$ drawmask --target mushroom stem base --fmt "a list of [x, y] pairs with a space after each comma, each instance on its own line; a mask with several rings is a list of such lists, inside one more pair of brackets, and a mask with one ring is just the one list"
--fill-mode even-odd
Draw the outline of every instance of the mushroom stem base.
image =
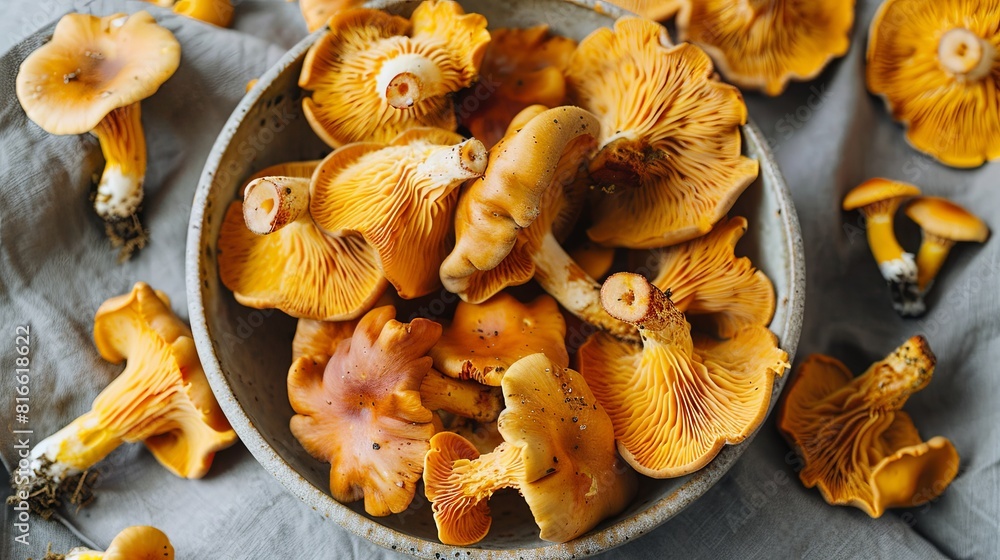
[[52, 462], [44, 460], [28, 472], [19, 469], [14, 471], [11, 476], [12, 494], [7, 500], [7, 504], [23, 508], [22, 503], [26, 503], [30, 511], [48, 520], [65, 504], [77, 506], [77, 509], [85, 507], [94, 500], [93, 488], [98, 478], [98, 472], [89, 469], [66, 476], [54, 477], [49, 474]]
[[882, 275], [890, 289], [890, 295], [894, 308], [901, 317], [920, 317], [926, 310], [922, 291], [918, 286], [918, 273], [916, 261], [911, 253], [903, 253], [899, 258], [879, 263], [879, 267]]

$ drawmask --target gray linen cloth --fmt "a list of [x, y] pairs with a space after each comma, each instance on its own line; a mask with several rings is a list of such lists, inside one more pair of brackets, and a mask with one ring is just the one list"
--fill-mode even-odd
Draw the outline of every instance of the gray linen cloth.
[[[93, 397], [121, 370], [100, 360], [91, 337], [93, 312], [105, 298], [127, 292], [135, 281], [148, 281], [171, 296], [174, 310], [185, 317], [184, 242], [192, 196], [210, 146], [251, 79], [258, 76], [306, 33], [295, 3], [237, 1], [233, 29], [219, 29], [140, 2], [108, 0], [4, 0], [0, 28], [0, 80], [0, 319], [6, 339], [0, 340], [0, 415], [4, 420], [0, 451], [7, 469], [15, 458], [13, 390], [14, 326], [30, 324], [32, 361], [30, 426], [36, 442], [90, 407]], [[872, 175], [917, 182], [927, 193], [947, 196], [977, 212], [995, 229], [1000, 226], [1000, 164], [967, 171], [947, 169], [909, 148], [879, 101], [864, 90], [864, 54], [867, 26], [879, 2], [859, 1], [852, 50], [811, 83], [794, 85], [778, 99], [747, 94], [750, 113], [771, 142], [798, 207], [807, 254], [808, 296], [799, 359], [813, 352], [833, 352], [858, 372], [914, 333], [925, 332], [940, 361], [933, 382], [906, 405], [923, 437], [942, 435], [952, 439], [962, 458], [960, 474], [942, 497], [927, 506], [890, 512], [874, 521], [857, 509], [826, 506], [817, 491], [800, 485], [789, 450], [769, 417], [754, 443], [726, 477], [688, 509], [652, 533], [601, 556], [607, 559], [681, 557], [734, 558], [1000, 558], [1000, 336], [1000, 244], [956, 247], [930, 297], [931, 312], [920, 321], [896, 318], [856, 217], [838, 210], [844, 192]], [[27, 120], [13, 93], [18, 63], [45, 39], [39, 33], [69, 10], [102, 15], [146, 9], [177, 36], [183, 48], [181, 69], [142, 107], [149, 154], [145, 210], [153, 242], [127, 265], [118, 265], [87, 202], [88, 184], [102, 162], [97, 142], [88, 136], [52, 137]], [[128, 445], [111, 454], [104, 465], [99, 500], [87, 509], [66, 514], [71, 529], [32, 517], [29, 547], [15, 542], [13, 510], [5, 507], [0, 528], [2, 558], [42, 557], [48, 541], [59, 551], [84, 543], [104, 547], [123, 526], [152, 523], [169, 533], [180, 558], [398, 558], [327, 521], [291, 496], [240, 445], [219, 454], [211, 473], [201, 481], [181, 481], [162, 470], [141, 445]], [[914, 251], [919, 241], [915, 226], [899, 226], [904, 244]]]

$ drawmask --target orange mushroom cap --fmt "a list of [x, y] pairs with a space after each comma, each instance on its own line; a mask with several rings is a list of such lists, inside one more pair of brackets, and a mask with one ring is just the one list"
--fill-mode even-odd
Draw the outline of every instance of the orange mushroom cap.
[[420, 383], [431, 369], [432, 361], [426, 354], [440, 336], [441, 326], [420, 317], [407, 324], [394, 321], [395, 310], [391, 305], [369, 311], [360, 321], [351, 338], [342, 342], [325, 367], [310, 358], [303, 357], [294, 362], [288, 376], [289, 401], [296, 414], [290, 421], [291, 432], [312, 457], [330, 463], [330, 489], [333, 497], [342, 502], [351, 502], [364, 498], [366, 512], [376, 517], [404, 511], [413, 498], [422, 468], [422, 459], [435, 428], [432, 422], [433, 413], [422, 404], [419, 391]]
[[996, 0], [972, 3], [967, 2], [908, 0], [888, 0], [882, 3], [871, 24], [868, 42], [866, 76], [869, 91], [883, 98], [892, 116], [907, 127], [906, 139], [916, 149], [954, 167], [975, 167], [1000, 157], [1000, 106], [995, 102], [1000, 90], [1000, 32], [995, 17], [1000, 5]]
[[506, 487], [517, 488], [527, 502], [540, 529], [540, 538], [552, 542], [566, 542], [588, 531], [605, 518], [622, 510], [631, 500], [636, 490], [635, 474], [622, 463], [615, 450], [611, 421], [578, 373], [558, 366], [542, 354], [533, 354], [513, 364], [502, 379], [502, 386], [507, 406], [497, 423], [504, 442], [489, 454], [481, 455], [470, 442], [451, 432], [442, 432], [431, 438], [431, 447], [425, 458], [424, 482], [427, 496], [431, 501], [440, 540], [446, 544], [468, 545], [480, 541], [488, 532], [491, 522], [487, 500], [495, 490]]
[[507, 293], [500, 293], [481, 304], [459, 302], [451, 324], [445, 328], [441, 339], [430, 351], [436, 367], [444, 374], [460, 379], [470, 379], [492, 386], [500, 386], [504, 373], [513, 363], [530, 354], [542, 352], [561, 368], [570, 365], [565, 343], [566, 325], [555, 301], [549, 296], [541, 296], [525, 305]]
[[504, 137], [513, 118], [524, 109], [535, 104], [553, 107], [563, 105], [566, 91], [563, 72], [576, 45], [572, 39], [551, 34], [546, 24], [529, 28], [508, 28], [491, 30], [491, 39], [482, 64], [479, 83], [462, 92], [457, 103], [462, 121], [476, 138], [490, 148]]
[[365, 0], [299, 0], [299, 6], [306, 24], [307, 30], [311, 33], [326, 25], [329, 19], [336, 14], [348, 9], [361, 7], [365, 2]]
[[735, 246], [748, 228], [747, 220], [742, 217], [734, 217], [716, 225], [710, 233], [691, 241], [665, 249], [657, 250], [658, 272], [652, 283], [662, 290], [670, 291], [672, 300], [677, 308], [691, 319], [699, 318], [711, 326], [711, 332], [723, 338], [729, 338], [746, 326], [766, 326], [772, 318], [776, 304], [773, 285], [763, 272], [755, 268], [748, 257], [735, 257]]
[[450, 94], [470, 85], [476, 78], [490, 38], [484, 17], [477, 14], [465, 14], [458, 3], [448, 0], [426, 0], [417, 7], [409, 20], [377, 10], [349, 9], [336, 13], [329, 21], [330, 31], [310, 48], [303, 65], [299, 86], [313, 93], [302, 101], [304, 114], [315, 132], [332, 147], [361, 141], [389, 142], [399, 134], [414, 127], [437, 127], [454, 131], [457, 123]]
[[743, 88], [759, 89], [771, 97], [782, 93], [790, 80], [809, 80], [817, 76], [831, 60], [846, 53], [849, 47], [854, 14], [854, 1], [826, 0], [803, 2], [792, 0], [676, 0], [665, 4], [676, 4], [679, 10], [676, 20], [679, 39], [697, 44], [710, 55], [721, 73], [727, 80]]
[[228, 27], [231, 23], [234, 11], [234, 7], [230, 0], [177, 0], [173, 7], [175, 13], [183, 15], [208, 23], [221, 27]]
[[116, 535], [105, 552], [101, 552], [82, 547], [73, 548], [65, 555], [48, 553], [44, 559], [67, 560], [173, 560], [175, 553], [174, 549], [167, 535], [155, 527], [147, 526], [132, 526], [124, 529]]
[[309, 176], [319, 162], [293, 162], [269, 167], [254, 176], [247, 186], [244, 202], [232, 202], [220, 230], [218, 245], [219, 274], [224, 285], [231, 290], [239, 303], [259, 309], [276, 308], [294, 317], [334, 321], [355, 318], [371, 308], [388, 285], [379, 266], [378, 253], [358, 234], [345, 232], [337, 236], [324, 235], [309, 212]]
[[775, 336], [763, 326], [744, 327], [727, 340], [692, 336], [689, 324], [666, 295], [638, 274], [616, 273], [605, 281], [601, 294], [602, 303], [610, 314], [641, 328], [642, 346], [619, 340], [603, 332], [593, 335], [578, 351], [579, 370], [611, 417], [619, 450], [627, 462], [642, 474], [656, 478], [667, 478], [688, 474], [706, 465], [727, 444], [740, 443], [757, 428], [767, 413], [775, 375], [781, 375], [787, 367], [787, 354], [778, 347]]
[[320, 228], [331, 233], [350, 231], [359, 233], [377, 252], [382, 271], [401, 297], [408, 299], [425, 295], [435, 289], [439, 283], [437, 271], [448, 250], [452, 214], [459, 195], [458, 186], [465, 180], [481, 176], [486, 168], [487, 151], [477, 139], [464, 140], [460, 135], [439, 129], [421, 128], [403, 133], [388, 145], [369, 143], [352, 144], [332, 152], [320, 165], [313, 177], [310, 210]]
[[[545, 110], [543, 106], [532, 106], [521, 112], [512, 122], [507, 135], [490, 150], [490, 157], [484, 176], [463, 188], [455, 213], [455, 247], [441, 264], [440, 277], [446, 289], [473, 303], [484, 301], [507, 286], [526, 283], [534, 273], [533, 253], [540, 248], [546, 235], [567, 214], [560, 211], [573, 205], [565, 191], [577, 191], [572, 185], [580, 165], [592, 149], [598, 130], [598, 122], [594, 115], [577, 107], [559, 107]], [[544, 215], [544, 220], [533, 226]]]
[[960, 242], [985, 242], [989, 235], [989, 229], [983, 221], [961, 206], [945, 199], [937, 197], [920, 197], [909, 203], [906, 208], [906, 215], [921, 227], [923, 239], [917, 257], [917, 284], [919, 289], [926, 292], [929, 288], [955, 243]]
[[828, 356], [812, 355], [801, 364], [788, 390], [779, 415], [779, 428], [805, 463], [799, 477], [808, 488], [818, 486], [823, 497], [829, 504], [854, 506], [878, 518], [886, 508], [915, 506], [937, 498], [957, 474], [959, 457], [950, 441], [940, 436], [923, 443], [908, 415], [900, 410], [910, 395], [927, 386], [934, 370], [935, 358], [924, 337], [914, 336], [883, 360], [875, 363], [862, 375], [854, 377], [841, 362]]
[[587, 232], [591, 239], [605, 245], [646, 248], [675, 244], [704, 234], [726, 214], [739, 195], [757, 176], [758, 162], [741, 155], [740, 125], [746, 122], [747, 110], [739, 90], [716, 79], [710, 58], [697, 47], [687, 43], [670, 47], [665, 30], [652, 21], [631, 17], [618, 19], [613, 29], [601, 28], [583, 40], [574, 53], [566, 72], [569, 100], [598, 115], [601, 121], [600, 151], [590, 165], [591, 178], [607, 192], [596, 198], [593, 208], [594, 223]]

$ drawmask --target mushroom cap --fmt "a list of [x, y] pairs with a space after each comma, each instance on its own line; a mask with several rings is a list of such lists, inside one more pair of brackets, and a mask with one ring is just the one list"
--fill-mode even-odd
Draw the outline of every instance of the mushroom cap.
[[[914, 0], [889, 0], [882, 3], [871, 24], [866, 57], [866, 78], [869, 91], [883, 98], [892, 117], [907, 126], [906, 139], [916, 149], [954, 167], [975, 167], [1000, 156], [1000, 106], [995, 101], [1000, 92], [1000, 29], [996, 24], [995, 12], [1000, 8], [995, 0], [979, 3], [955, 2], [930, 2]], [[978, 63], [966, 73], [952, 73], [942, 55], [963, 57], [963, 62]], [[961, 40], [950, 43], [957, 30]]]
[[[389, 142], [402, 132], [415, 127], [437, 127], [454, 131], [457, 125], [453, 103], [447, 94], [468, 86], [475, 80], [490, 37], [484, 16], [464, 13], [458, 3], [449, 0], [427, 0], [418, 6], [409, 20], [380, 11], [360, 8], [340, 11], [329, 20], [330, 31], [315, 43], [306, 55], [299, 81], [300, 87], [313, 93], [303, 100], [303, 111], [314, 131], [332, 147], [360, 141]], [[433, 61], [440, 75], [434, 92], [402, 110], [389, 105], [377, 82], [379, 71], [386, 63], [412, 54]]]
[[566, 72], [569, 101], [597, 114], [601, 122], [600, 152], [591, 164], [591, 176], [614, 185], [596, 198], [592, 209], [594, 222], [588, 233], [591, 239], [605, 245], [648, 248], [680, 243], [708, 232], [714, 223], [724, 216], [741, 193], [757, 176], [758, 162], [742, 155], [740, 126], [746, 122], [747, 111], [739, 90], [716, 79], [710, 58], [696, 46], [687, 43], [670, 47], [665, 30], [653, 21], [630, 17], [618, 19], [613, 29], [603, 28], [592, 33], [577, 46]]
[[319, 358], [333, 356], [340, 342], [352, 336], [358, 325], [358, 320], [334, 321], [322, 321], [307, 319], [298, 319], [292, 343], [292, 357], [293, 361], [301, 357]]
[[[459, 195], [458, 187], [464, 179], [481, 175], [486, 167], [486, 153], [481, 143], [441, 129], [419, 128], [402, 133], [388, 145], [369, 143], [351, 144], [335, 151], [325, 158], [312, 177], [310, 210], [318, 226], [326, 232], [337, 233], [345, 231], [358, 232], [375, 251], [385, 277], [403, 298], [409, 299], [430, 293], [439, 285], [438, 268], [448, 252], [451, 217]], [[431, 165], [431, 161], [452, 153], [457, 154], [454, 159], [439, 165]]]
[[491, 39], [481, 66], [479, 83], [462, 92], [458, 104], [463, 122], [474, 136], [490, 148], [504, 137], [512, 120], [521, 110], [535, 104], [551, 107], [562, 105], [566, 91], [563, 72], [576, 45], [575, 41], [569, 38], [551, 34], [547, 24], [528, 28], [503, 28], [490, 31]]
[[166, 534], [154, 527], [148, 526], [132, 526], [124, 529], [114, 538], [103, 555], [103, 560], [173, 560], [175, 551]]
[[333, 15], [345, 10], [359, 7], [364, 4], [364, 0], [299, 0], [299, 6], [306, 24], [307, 30], [311, 33], [323, 27]]
[[490, 158], [483, 177], [466, 185], [462, 190], [455, 213], [455, 247], [441, 264], [440, 277], [446, 289], [473, 303], [484, 301], [507, 286], [523, 284], [533, 276], [535, 268], [532, 258], [548, 231], [558, 229], [564, 234], [575, 217], [583, 197], [576, 179], [580, 165], [592, 151], [599, 125], [595, 115], [577, 107], [566, 106], [547, 109], [539, 104], [525, 109], [512, 120], [506, 136], [490, 150]]
[[[266, 235], [258, 235], [249, 230], [244, 219], [243, 203], [236, 201], [230, 205], [220, 230], [218, 246], [219, 277], [240, 304], [261, 309], [276, 308], [294, 317], [330, 321], [338, 321], [356, 318], [372, 306], [388, 286], [380, 269], [377, 253], [360, 235], [348, 232], [336, 237], [325, 235], [308, 214]], [[248, 184], [259, 178], [271, 176], [309, 177], [319, 164], [318, 160], [280, 164], [266, 168], [249, 179]]]
[[910, 394], [926, 386], [934, 369], [935, 359], [923, 337], [917, 336], [910, 339], [885, 359], [875, 363], [862, 375], [855, 378], [839, 360], [823, 355], [812, 355], [801, 364], [787, 391], [779, 416], [779, 428], [806, 464], [799, 475], [806, 487], [818, 486], [825, 500], [830, 504], [854, 506], [877, 518], [889, 507], [918, 505], [939, 495], [958, 472], [958, 455], [949, 440], [938, 437], [923, 443], [908, 415], [900, 410]]
[[609, 278], [602, 288], [602, 304], [611, 315], [640, 327], [642, 345], [620, 340], [603, 331], [596, 333], [580, 347], [577, 358], [579, 367], [598, 400], [611, 417], [619, 450], [627, 462], [642, 474], [656, 478], [668, 478], [688, 474], [706, 465], [727, 444], [740, 443], [755, 431], [767, 413], [775, 375], [783, 375], [789, 356], [777, 346], [776, 336], [763, 326], [746, 326], [724, 341], [702, 335], [692, 338], [690, 326], [666, 295], [639, 275], [619, 272]]
[[755, 268], [748, 257], [735, 257], [735, 246], [747, 230], [747, 220], [742, 217], [734, 217], [716, 225], [709, 234], [669, 248], [657, 250], [658, 272], [652, 283], [664, 291], [670, 291], [675, 306], [701, 327], [708, 327], [712, 333], [722, 338], [729, 338], [742, 328], [751, 325], [767, 326], [775, 310], [776, 300], [772, 283], [762, 271]]
[[288, 376], [289, 401], [296, 414], [289, 423], [292, 434], [313, 457], [330, 463], [330, 489], [333, 497], [342, 503], [364, 499], [366, 512], [376, 517], [404, 511], [413, 498], [423, 467], [423, 457], [429, 447], [428, 442], [436, 430], [432, 422], [433, 413], [422, 405], [419, 392], [420, 383], [431, 369], [432, 359], [425, 354], [440, 336], [441, 326], [420, 317], [407, 324], [394, 321], [395, 310], [391, 305], [373, 309], [364, 316], [350, 339], [342, 341], [325, 367], [305, 356], [294, 362]]
[[230, 0], [179, 0], [172, 6], [175, 13], [187, 16], [214, 25], [221, 27], [228, 27], [232, 20], [234, 9], [233, 5]]
[[103, 17], [72, 13], [61, 17], [50, 41], [30, 54], [22, 63], [16, 79], [16, 94], [28, 117], [46, 131], [53, 134], [80, 134], [93, 130], [106, 115], [115, 109], [135, 103], [150, 96], [174, 73], [180, 62], [180, 45], [169, 30], [158, 25], [148, 12], [141, 11], [131, 15], [115, 14]]
[[906, 214], [925, 231], [937, 237], [953, 241], [966, 241], [985, 242], [989, 234], [989, 229], [983, 221], [961, 206], [943, 198], [937, 197], [922, 197], [916, 199], [908, 204], [905, 210]]
[[793, 0], [678, 0], [680, 9], [676, 21], [679, 39], [697, 44], [710, 55], [721, 73], [727, 80], [743, 88], [758, 89], [771, 96], [781, 94], [790, 79], [808, 80], [817, 76], [831, 59], [844, 55], [849, 47], [854, 14], [854, 1], [828, 0], [804, 2]]
[[[161, 464], [173, 473], [184, 478], [200, 478], [208, 471], [216, 451], [229, 447], [238, 439], [214, 397], [200, 362], [190, 330], [172, 311], [168, 298], [140, 281], [130, 293], [107, 300], [97, 310], [94, 326], [94, 340], [100, 355], [112, 364], [127, 360], [126, 368], [118, 378], [134, 380], [126, 386], [129, 392], [123, 394], [111, 385], [94, 400], [93, 410], [123, 410], [128, 412], [113, 417], [114, 422], [131, 427], [121, 439], [128, 442], [142, 441]], [[123, 408], [122, 401], [131, 405]]]
[[921, 191], [918, 187], [904, 182], [891, 180], [883, 178], [871, 178], [851, 190], [845, 197], [843, 201], [843, 210], [848, 211], [862, 208], [877, 203], [889, 200], [906, 198], [920, 195]]
[[524, 481], [517, 487], [527, 502], [540, 529], [540, 539], [553, 542], [566, 542], [593, 528], [602, 520], [621, 511], [630, 503], [638, 485], [634, 474], [620, 459], [615, 448], [612, 421], [589, 388], [582, 375], [570, 369], [562, 368], [543, 354], [534, 354], [515, 362], [503, 377], [502, 386], [507, 407], [498, 418], [498, 428], [506, 443], [519, 448], [525, 474]]
[[543, 353], [561, 368], [569, 367], [569, 359], [565, 344], [566, 324], [554, 299], [545, 294], [525, 305], [507, 293], [499, 293], [480, 305], [459, 301], [452, 322], [444, 331], [440, 340], [430, 351], [436, 368], [446, 375], [461, 379], [470, 379], [493, 386], [499, 386], [506, 370], [515, 362], [530, 354]]

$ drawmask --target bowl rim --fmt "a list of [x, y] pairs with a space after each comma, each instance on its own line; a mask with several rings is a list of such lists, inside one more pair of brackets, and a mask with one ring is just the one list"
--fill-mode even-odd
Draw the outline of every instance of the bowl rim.
[[[452, 546], [412, 536], [381, 524], [336, 501], [301, 475], [264, 439], [235, 395], [227, 380], [209, 334], [200, 264], [205, 233], [203, 227], [209, 194], [223, 156], [243, 120], [274, 80], [301, 56], [325, 33], [325, 26], [302, 39], [261, 76], [253, 88], [237, 105], [220, 132], [206, 161], [195, 192], [188, 228], [185, 255], [185, 274], [189, 319], [195, 343], [205, 374], [223, 411], [242, 442], [259, 464], [291, 493], [315, 510], [351, 532], [384, 548], [424, 558], [448, 557], [456, 553], [490, 559], [555, 558], [577, 558], [599, 553], [618, 546], [663, 524], [707, 492], [733, 465], [755, 438], [771, 413], [790, 373], [775, 378], [768, 414], [755, 431], [740, 444], [725, 446], [707, 466], [694, 473], [678, 488], [643, 511], [635, 513], [609, 526], [594, 530], [566, 543], [548, 543], [540, 547], [497, 549]], [[753, 145], [760, 165], [759, 178], [773, 187], [782, 231], [786, 234], [786, 250], [791, 257], [783, 272], [789, 293], [786, 313], [781, 324], [770, 323], [769, 328], [778, 334], [780, 345], [793, 360], [798, 345], [804, 312], [805, 280], [804, 250], [799, 222], [789, 189], [782, 176], [769, 146], [758, 128], [750, 119], [743, 127], [744, 146]], [[598, 0], [562, 0], [616, 18], [631, 13]], [[394, 1], [370, 2], [381, 7]]]

